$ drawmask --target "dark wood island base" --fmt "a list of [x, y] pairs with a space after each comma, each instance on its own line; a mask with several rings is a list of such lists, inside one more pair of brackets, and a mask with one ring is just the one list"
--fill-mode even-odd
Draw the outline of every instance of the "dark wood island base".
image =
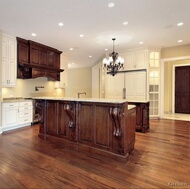
[[136, 114], [136, 110], [135, 106], [130, 105], [125, 101], [121, 100], [115, 101], [110, 100], [76, 99], [71, 100], [63, 98], [36, 98], [36, 109], [40, 115], [40, 122], [39, 137], [45, 139], [61, 142], [63, 145], [67, 143], [70, 147], [74, 149], [87, 151], [91, 153], [111, 158], [123, 162], [127, 162], [129, 155], [134, 148], [135, 138]]

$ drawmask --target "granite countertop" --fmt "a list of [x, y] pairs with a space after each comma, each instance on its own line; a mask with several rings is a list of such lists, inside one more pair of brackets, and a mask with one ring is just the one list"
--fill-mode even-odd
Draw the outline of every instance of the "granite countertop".
[[34, 97], [31, 99], [36, 99], [51, 100], [56, 100], [71, 101], [81, 101], [86, 102], [84, 101], [89, 102], [98, 102], [113, 103], [123, 103], [127, 102], [136, 103], [146, 103], [150, 101], [146, 100], [135, 100], [119, 99], [113, 99], [97, 98], [79, 98], [63, 97]]
[[37, 99], [48, 100], [57, 100], [70, 101], [74, 101], [79, 102], [77, 101], [84, 102], [96, 102], [111, 103], [124, 103], [128, 101], [125, 99], [112, 99], [96, 98], [77, 98], [61, 97], [33, 97], [33, 99]]
[[2, 103], [6, 103], [17, 102], [23, 102], [28, 101], [33, 99], [26, 99], [22, 97], [11, 97], [9, 98], [3, 98], [3, 99]]

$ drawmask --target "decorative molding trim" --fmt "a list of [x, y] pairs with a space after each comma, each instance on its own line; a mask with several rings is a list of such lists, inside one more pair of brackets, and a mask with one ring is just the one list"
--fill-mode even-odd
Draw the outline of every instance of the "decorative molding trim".
[[74, 131], [75, 129], [74, 113], [74, 109], [73, 104], [65, 104], [64, 107], [64, 109], [69, 117], [70, 120], [68, 125], [71, 130]]

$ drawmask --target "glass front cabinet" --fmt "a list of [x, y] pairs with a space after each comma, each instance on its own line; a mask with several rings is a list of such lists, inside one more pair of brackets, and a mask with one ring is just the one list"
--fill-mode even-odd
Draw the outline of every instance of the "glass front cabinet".
[[149, 111], [150, 115], [150, 117], [159, 117], [160, 113], [160, 57], [159, 52], [157, 52], [153, 51], [149, 53], [149, 66], [148, 83], [149, 87], [147, 88], [149, 89], [148, 93], [149, 93], [148, 95], [150, 103]]

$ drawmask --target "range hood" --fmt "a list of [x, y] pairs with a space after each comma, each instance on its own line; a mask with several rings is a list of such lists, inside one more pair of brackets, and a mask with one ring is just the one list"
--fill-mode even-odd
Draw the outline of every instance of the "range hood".
[[60, 81], [60, 72], [63, 72], [64, 70], [60, 68], [60, 55], [62, 52], [56, 49], [36, 42], [29, 40], [24, 39], [17, 37], [17, 78], [28, 79], [40, 77], [47, 77], [57, 81]]

